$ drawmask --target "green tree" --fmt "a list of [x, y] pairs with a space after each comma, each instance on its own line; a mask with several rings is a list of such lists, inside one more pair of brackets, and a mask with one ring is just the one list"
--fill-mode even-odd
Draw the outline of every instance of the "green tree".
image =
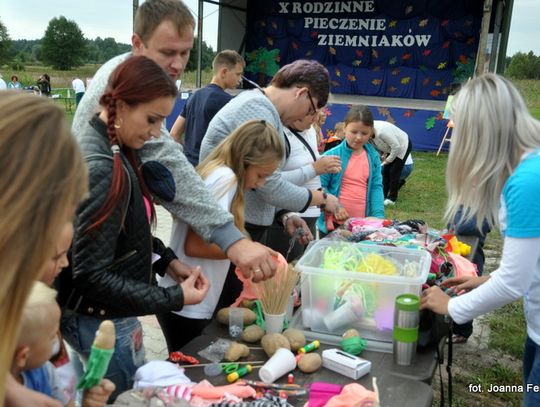
[[86, 56], [86, 41], [82, 32], [77, 24], [73, 21], [61, 16], [52, 19], [49, 23], [42, 41], [41, 53], [42, 61], [46, 64], [50, 65], [55, 69], [64, 70], [68, 70], [74, 67], [82, 65]]
[[[204, 41], [202, 41], [202, 56], [201, 60], [202, 70], [211, 69], [213, 58], [215, 57], [215, 53], [211, 47]], [[187, 64], [186, 71], [192, 71], [197, 69], [197, 60], [198, 40], [196, 36], [194, 40], [194, 45], [192, 51], [191, 51], [189, 60]]]
[[7, 29], [0, 20], [0, 65], [9, 62], [13, 56], [12, 43], [8, 33]]
[[527, 54], [519, 52], [512, 56], [511, 60], [505, 72], [506, 75], [516, 79], [540, 79], [540, 57], [533, 55], [535, 54], [531, 51]]

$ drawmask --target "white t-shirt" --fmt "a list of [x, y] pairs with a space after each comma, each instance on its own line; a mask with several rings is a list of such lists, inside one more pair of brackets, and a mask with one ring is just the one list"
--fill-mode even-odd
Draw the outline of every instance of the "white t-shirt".
[[7, 85], [5, 81], [0, 77], [0, 90], [4, 90], [7, 89]]
[[[314, 170], [313, 165], [314, 161], [311, 154], [306, 147], [290, 129], [284, 127], [284, 131], [290, 145], [290, 154], [285, 163], [282, 169], [282, 173], [287, 177], [287, 172], [296, 170], [305, 169], [305, 173], [307, 174]], [[311, 127], [301, 132], [297, 132], [308, 144], [315, 155], [316, 159], [320, 158], [317, 146], [317, 134], [315, 128]], [[305, 187], [310, 190], [314, 190], [321, 187], [320, 177], [316, 175], [299, 185]], [[319, 217], [320, 213], [320, 209], [316, 206], [310, 206], [302, 215], [302, 217]], [[288, 179], [292, 182], [295, 181]]]
[[[211, 319], [221, 294], [226, 277], [230, 264], [229, 259], [219, 260], [196, 258], [187, 256], [184, 251], [184, 245], [188, 230], [188, 225], [178, 219], [174, 219], [172, 229], [170, 243], [171, 248], [182, 262], [194, 267], [199, 265], [210, 283], [210, 288], [205, 298], [201, 303], [193, 305], [185, 305], [181, 311], [174, 313], [188, 318], [197, 319]], [[231, 203], [237, 188], [237, 181], [234, 172], [228, 167], [223, 166], [218, 168], [207, 177], [204, 181], [206, 187], [214, 196], [219, 205], [226, 210], [230, 211]], [[167, 273], [164, 277], [159, 279], [158, 284], [161, 287], [167, 287], [177, 284]]]
[[72, 82], [72, 86], [76, 94], [77, 93], [84, 93], [85, 91], [85, 87], [84, 83], [81, 79], [77, 78], [75, 78]]
[[523, 297], [524, 301], [524, 312], [527, 323], [527, 333], [536, 344], [540, 346], [540, 176], [540, 149], [525, 156], [503, 187], [499, 217], [502, 232], [505, 236], [500, 267], [490, 275], [490, 280], [468, 293], [451, 299], [448, 305], [449, 313], [456, 323], [462, 323]]

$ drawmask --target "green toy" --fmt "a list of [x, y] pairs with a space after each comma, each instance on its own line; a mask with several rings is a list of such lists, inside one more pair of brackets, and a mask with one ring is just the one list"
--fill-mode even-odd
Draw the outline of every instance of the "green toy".
[[88, 389], [99, 384], [105, 375], [109, 365], [109, 363], [114, 352], [114, 347], [116, 338], [114, 325], [110, 320], [105, 320], [100, 324], [93, 344], [88, 362], [87, 369], [77, 385], [77, 389]]

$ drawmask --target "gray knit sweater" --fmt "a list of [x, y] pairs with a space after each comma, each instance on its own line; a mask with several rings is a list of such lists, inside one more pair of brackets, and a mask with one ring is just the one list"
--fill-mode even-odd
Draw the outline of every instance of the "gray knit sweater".
[[[160, 138], [149, 140], [138, 153], [143, 163], [143, 171], [151, 167], [151, 179], [155, 185], [151, 185], [146, 173], [145, 178], [158, 201], [162, 205], [173, 215], [189, 225], [207, 241], [215, 243], [224, 251], [232, 244], [245, 236], [233, 225], [232, 215], [221, 208], [205, 187], [201, 179], [192, 166], [187, 160], [180, 145], [173, 140], [165, 126], [162, 126]], [[95, 74], [90, 85], [77, 108], [71, 128], [76, 138], [88, 124], [91, 117], [100, 110], [99, 100], [105, 89], [110, 75], [117, 66], [129, 57], [132, 53], [126, 53], [113, 58], [104, 64]], [[154, 192], [157, 190], [165, 191], [161, 194]]]
[[[234, 98], [219, 111], [211, 121], [201, 144], [200, 160], [204, 159], [220, 142], [242, 124], [250, 120], [265, 120], [276, 128], [280, 135], [284, 135], [283, 129], [279, 115], [275, 107], [265, 95], [257, 89], [243, 92]], [[266, 226], [272, 225], [276, 207], [295, 211], [304, 211], [309, 206], [311, 199], [311, 193], [306, 189], [293, 184], [285, 179], [279, 170], [268, 178], [264, 186], [254, 191], [248, 191], [245, 196], [245, 221], [255, 225]], [[285, 164], [285, 156], [283, 159], [280, 168]]]

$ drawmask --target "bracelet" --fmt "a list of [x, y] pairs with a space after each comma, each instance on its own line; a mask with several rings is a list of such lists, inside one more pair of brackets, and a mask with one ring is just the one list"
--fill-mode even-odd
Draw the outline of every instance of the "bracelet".
[[320, 191], [321, 191], [323, 196], [324, 202], [319, 205], [319, 208], [324, 210], [326, 206], [326, 202], [328, 197], [328, 195], [324, 189], [322, 188], [317, 189]]

